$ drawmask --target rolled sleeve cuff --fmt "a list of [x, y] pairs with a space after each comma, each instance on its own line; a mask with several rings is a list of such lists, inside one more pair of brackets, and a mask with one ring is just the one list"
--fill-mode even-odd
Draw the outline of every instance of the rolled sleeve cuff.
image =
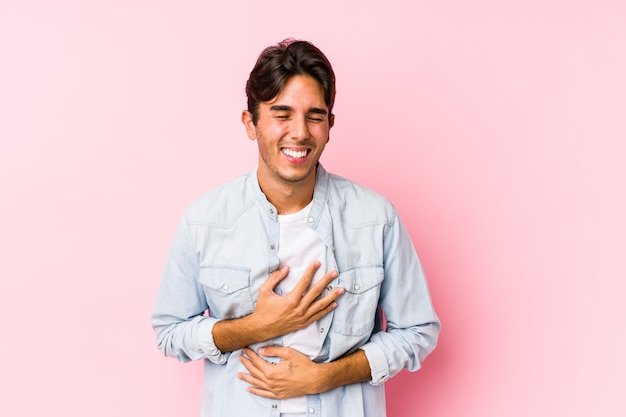
[[368, 360], [371, 372], [371, 377], [370, 384], [375, 385], [379, 385], [385, 382], [389, 377], [389, 368], [388, 363], [384, 354], [380, 347], [375, 344], [370, 342], [359, 348], [364, 351]]
[[216, 346], [213, 337], [212, 330], [217, 320], [208, 318], [201, 321], [198, 326], [198, 341], [201, 349], [204, 353], [204, 357], [210, 361], [217, 364], [225, 364], [230, 356], [230, 353], [222, 353]]

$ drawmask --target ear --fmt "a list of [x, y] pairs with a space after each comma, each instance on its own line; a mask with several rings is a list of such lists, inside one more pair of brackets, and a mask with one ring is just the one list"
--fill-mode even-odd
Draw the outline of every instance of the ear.
[[247, 135], [250, 140], [256, 140], [257, 136], [256, 132], [256, 128], [253, 122], [252, 115], [248, 110], [244, 110], [242, 113], [242, 123], [243, 123], [246, 130]]
[[331, 130], [334, 125], [335, 117], [335, 115], [331, 113], [329, 120], [329, 137], [327, 139], [326, 143], [328, 143], [330, 139], [330, 128]]

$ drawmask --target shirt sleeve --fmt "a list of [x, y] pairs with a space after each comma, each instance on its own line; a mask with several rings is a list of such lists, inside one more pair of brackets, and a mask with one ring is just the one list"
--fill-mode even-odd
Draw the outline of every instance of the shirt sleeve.
[[423, 360], [436, 347], [441, 325], [433, 307], [424, 272], [409, 235], [399, 218], [395, 214], [393, 222], [388, 223], [384, 238], [384, 276], [379, 303], [382, 308], [386, 322], [386, 330], [373, 334], [368, 343], [361, 347], [369, 361], [371, 372], [371, 384], [381, 384], [404, 369], [415, 371], [419, 369]]
[[199, 271], [199, 264], [186, 219], [184, 215], [179, 224], [168, 256], [156, 302], [151, 317], [151, 321], [156, 336], [158, 348], [164, 355], [175, 358], [181, 362], [206, 358], [215, 363], [222, 364], [226, 362], [229, 354], [224, 354], [217, 348], [213, 339], [212, 331], [217, 319], [203, 315], [208, 307], [204, 291], [198, 279]]
[[370, 383], [373, 385], [378, 385], [384, 383], [389, 377], [389, 366], [383, 351], [374, 343], [370, 342], [359, 348], [364, 351], [369, 363], [371, 374], [371, 378]]

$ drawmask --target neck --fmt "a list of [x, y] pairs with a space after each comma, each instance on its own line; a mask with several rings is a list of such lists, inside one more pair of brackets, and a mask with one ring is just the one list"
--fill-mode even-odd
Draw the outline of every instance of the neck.
[[257, 178], [261, 189], [270, 203], [274, 206], [279, 214], [289, 214], [297, 212], [301, 210], [309, 204], [312, 200], [315, 186], [316, 177], [315, 173], [301, 181], [292, 183], [280, 180], [276, 181], [268, 181], [257, 174]]

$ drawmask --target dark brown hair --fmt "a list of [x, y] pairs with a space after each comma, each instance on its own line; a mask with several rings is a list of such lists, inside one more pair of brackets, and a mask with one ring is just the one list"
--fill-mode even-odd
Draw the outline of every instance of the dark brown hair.
[[277, 44], [266, 48], [259, 57], [246, 84], [246, 90], [248, 110], [252, 115], [252, 122], [257, 125], [259, 103], [270, 100], [278, 95], [288, 80], [295, 75], [309, 75], [318, 81], [324, 92], [325, 103], [328, 107], [330, 117], [335, 98], [335, 76], [331, 64], [323, 53], [310, 42], [287, 39]]

